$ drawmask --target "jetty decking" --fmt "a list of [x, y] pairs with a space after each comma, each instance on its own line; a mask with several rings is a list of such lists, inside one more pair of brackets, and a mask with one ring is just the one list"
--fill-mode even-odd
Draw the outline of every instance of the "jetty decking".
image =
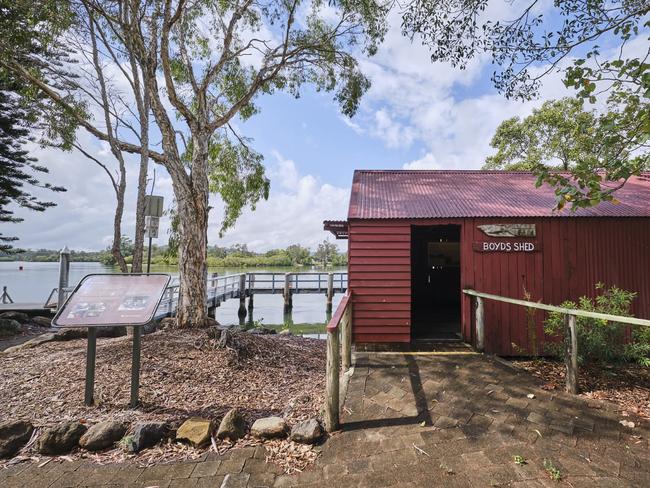
[[[345, 293], [348, 285], [347, 272], [294, 272], [284, 273], [262, 272], [225, 275], [223, 276], [214, 275], [208, 279], [207, 306], [209, 311], [212, 316], [215, 309], [228, 299], [240, 299], [239, 316], [246, 316], [246, 310], [245, 301], [248, 297], [248, 308], [252, 309], [254, 305], [254, 296], [260, 294], [281, 294], [284, 298], [284, 308], [287, 312], [293, 307], [293, 294], [325, 294], [327, 298], [327, 310], [331, 311], [334, 293]], [[156, 314], [156, 319], [174, 315], [178, 303], [179, 285], [176, 279], [167, 289]]]
[[[334, 293], [346, 293], [348, 283], [347, 272], [255, 272], [219, 276], [214, 274], [208, 278], [206, 304], [212, 316], [216, 308], [229, 299], [240, 299], [239, 316], [246, 315], [246, 301], [248, 297], [248, 310], [254, 307], [254, 296], [260, 294], [283, 294], [285, 311], [291, 310], [293, 303], [293, 294], [324, 294], [327, 299], [326, 304], [327, 310], [331, 311]], [[58, 306], [59, 300], [65, 300], [75, 287], [66, 285], [60, 289], [64, 292], [59, 294], [59, 288], [54, 288], [44, 302], [18, 303], [8, 300], [0, 305], [0, 311], [22, 311], [55, 312]], [[173, 316], [177, 309], [180, 285], [176, 277], [167, 288], [155, 315], [156, 319]]]

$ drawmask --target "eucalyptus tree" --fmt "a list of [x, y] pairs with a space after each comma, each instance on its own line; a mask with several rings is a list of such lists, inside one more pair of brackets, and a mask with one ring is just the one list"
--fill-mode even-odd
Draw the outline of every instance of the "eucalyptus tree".
[[537, 96], [543, 79], [551, 73], [562, 72], [565, 86], [574, 90], [579, 100], [607, 106], [607, 115], [603, 115], [602, 128], [612, 130], [603, 132], [605, 148], [599, 166], [576, 165], [570, 169], [570, 179], [540, 165], [539, 177], [556, 187], [557, 194], [569, 196], [574, 205], [585, 206], [614, 198], [613, 191], [643, 167], [638, 159], [619, 152], [623, 138], [627, 139], [628, 148], [644, 148], [650, 139], [650, 49], [648, 42], [650, 3], [646, 0], [627, 0], [611, 2], [604, 0], [577, 0], [546, 2], [527, 0], [518, 2], [478, 0], [409, 0], [402, 5], [403, 33], [413, 39], [418, 39], [431, 50], [431, 61], [446, 61], [462, 69], [473, 59], [486, 56], [495, 67], [492, 78], [495, 87], [507, 97], [526, 100]]
[[[69, 0], [78, 18], [92, 20], [76, 23], [79, 30], [93, 23], [107, 32], [110, 46], [136, 62], [149, 92], [154, 129], [161, 142], [160, 146], [131, 138], [115, 138], [114, 144], [121, 151], [140, 155], [145, 144], [149, 159], [165, 167], [170, 176], [175, 196], [180, 235], [179, 244], [180, 300], [177, 321], [184, 327], [204, 326], [208, 317], [205, 307], [207, 238], [210, 190], [232, 190], [232, 181], [249, 181], [249, 202], [268, 190], [259, 177], [259, 168], [256, 164], [230, 165], [230, 171], [213, 171], [221, 165], [220, 150], [225, 139], [240, 144], [236, 123], [257, 113], [256, 96], [282, 90], [298, 96], [303, 85], [308, 83], [332, 93], [346, 115], [353, 115], [369, 82], [360, 69], [353, 53], [373, 54], [385, 31], [385, 18], [389, 6], [377, 0], [334, 0], [330, 1], [270, 0]], [[7, 68], [74, 115], [79, 125], [100, 140], [110, 142], [106, 128], [79, 114], [60, 89], [12, 59], [1, 61]], [[226, 194], [226, 205], [236, 208], [244, 203], [235, 192]], [[238, 214], [227, 209], [226, 218]]]

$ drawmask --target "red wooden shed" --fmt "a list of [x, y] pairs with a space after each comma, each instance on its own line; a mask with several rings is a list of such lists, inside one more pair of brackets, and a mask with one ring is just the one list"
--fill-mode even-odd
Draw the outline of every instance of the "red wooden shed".
[[[637, 317], [650, 318], [650, 175], [634, 177], [616, 194], [619, 204], [604, 203], [589, 209], [553, 211], [555, 196], [550, 186], [535, 187], [535, 175], [526, 172], [361, 170], [354, 173], [347, 221], [326, 221], [324, 226], [338, 237], [349, 239], [349, 288], [353, 293], [353, 342], [358, 343], [407, 343], [422, 339], [453, 339], [474, 343], [475, 334], [470, 301], [461, 291], [466, 288], [513, 298], [524, 298], [549, 304], [593, 294], [597, 282], [638, 292], [632, 311]], [[520, 355], [528, 343], [527, 319], [523, 307], [487, 301], [485, 305], [485, 351], [503, 355]], [[543, 314], [536, 314], [537, 337], [543, 338]]]

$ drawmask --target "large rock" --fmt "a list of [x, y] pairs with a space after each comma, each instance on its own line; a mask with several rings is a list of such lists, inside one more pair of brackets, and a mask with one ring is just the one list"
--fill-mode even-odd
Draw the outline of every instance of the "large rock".
[[222, 440], [227, 438], [232, 440], [236, 440], [244, 437], [246, 430], [246, 423], [241, 413], [236, 409], [231, 409], [223, 418], [219, 426], [216, 437]]
[[16, 311], [9, 311], [0, 313], [0, 319], [5, 319], [14, 320], [20, 323], [25, 323], [29, 322], [30, 318], [28, 314], [22, 312]]
[[56, 340], [61, 341], [66, 341], [85, 338], [87, 337], [87, 328], [64, 328], [56, 331]]
[[41, 454], [52, 455], [57, 455], [67, 453], [77, 447], [80, 439], [87, 429], [84, 425], [77, 421], [69, 421], [44, 430], [39, 436], [37, 448]]
[[210, 441], [212, 429], [213, 426], [211, 421], [203, 418], [194, 417], [187, 420], [179, 427], [176, 433], [176, 440], [186, 442], [195, 447], [198, 447], [203, 445]]
[[254, 436], [264, 438], [269, 438], [284, 437], [286, 434], [286, 422], [280, 417], [267, 417], [255, 421], [251, 429], [251, 432]]
[[[55, 340], [60, 341], [65, 341], [86, 338], [87, 336], [87, 328], [63, 328], [56, 332]], [[112, 326], [110, 327], [97, 327], [96, 332], [96, 337], [107, 337], [111, 338], [115, 337], [119, 337], [127, 335], [126, 327], [120, 326]]]
[[9, 421], [0, 423], [0, 458], [9, 458], [14, 456], [29, 441], [34, 430], [32, 424], [26, 421]]
[[21, 344], [14, 346], [8, 348], [3, 351], [4, 354], [8, 354], [22, 351], [28, 349], [33, 348], [45, 343], [51, 342], [56, 340], [56, 333], [46, 333], [35, 337]]
[[304, 421], [297, 424], [292, 427], [291, 432], [290, 439], [296, 442], [308, 444], [312, 444], [318, 441], [322, 435], [322, 431], [319, 422], [313, 418], [308, 420]]
[[137, 453], [142, 450], [153, 446], [157, 444], [162, 440], [169, 437], [171, 429], [167, 423], [161, 422], [145, 422], [136, 424], [133, 435], [129, 436], [129, 440], [126, 445], [128, 451]]
[[51, 319], [50, 317], [40, 316], [34, 316], [29, 320], [33, 323], [39, 326], [44, 327], [51, 327]]
[[104, 421], [90, 427], [79, 440], [79, 445], [83, 448], [90, 451], [97, 451], [111, 447], [124, 436], [127, 429], [127, 425], [121, 422], [113, 421]]
[[21, 323], [14, 319], [8, 318], [0, 318], [0, 337], [14, 336], [20, 333], [21, 329]]

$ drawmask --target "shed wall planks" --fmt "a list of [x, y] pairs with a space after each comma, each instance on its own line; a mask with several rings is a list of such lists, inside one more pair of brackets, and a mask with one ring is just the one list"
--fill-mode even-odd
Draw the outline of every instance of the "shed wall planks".
[[349, 227], [349, 286], [353, 292], [353, 341], [358, 342], [410, 342], [411, 308], [411, 250], [410, 246], [411, 226], [394, 221], [373, 223], [363, 222]]
[[[411, 271], [410, 242], [412, 225], [444, 225], [453, 224], [461, 226], [461, 287], [516, 298], [523, 298], [528, 294], [531, 300], [557, 305], [568, 299], [574, 300], [583, 295], [594, 296], [596, 282], [638, 292], [632, 308], [634, 315], [650, 319], [650, 218], [586, 218], [558, 217], [554, 218], [498, 218], [367, 220], [350, 219], [349, 262], [350, 289], [354, 292], [354, 342], [409, 342], [411, 330]], [[518, 355], [525, 351], [531, 352], [532, 343], [527, 312], [522, 307], [485, 300], [485, 351], [503, 355]], [[531, 238], [541, 244], [541, 252], [475, 252], [472, 242], [499, 241], [504, 238], [486, 236], [477, 225], [504, 223], [534, 223], [537, 227], [537, 238]], [[461, 330], [466, 341], [474, 343], [475, 337], [471, 299], [462, 297]], [[532, 315], [537, 339], [537, 352], [542, 353], [544, 313], [538, 311]], [[530, 238], [511, 238], [525, 240]]]

